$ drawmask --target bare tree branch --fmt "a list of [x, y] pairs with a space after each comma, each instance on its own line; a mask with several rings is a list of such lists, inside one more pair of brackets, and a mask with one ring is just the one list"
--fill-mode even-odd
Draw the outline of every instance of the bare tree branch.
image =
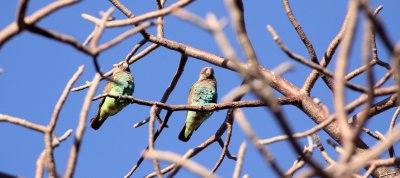
[[[60, 0], [54, 2], [39, 10], [32, 14], [31, 16], [27, 17], [23, 20], [25, 24], [30, 25], [37, 23], [45, 17], [58, 10], [59, 9], [72, 5], [76, 3], [80, 2], [80, 0]], [[2, 30], [1, 32], [0, 30], [0, 48], [9, 40], [23, 31], [24, 29], [19, 27], [17, 23], [18, 22], [13, 22]], [[22, 17], [23, 14], [17, 13], [19, 14], [19, 18], [23, 18]], [[18, 21], [21, 22], [21, 20]], [[19, 11], [22, 12], [24, 11]]]
[[170, 152], [165, 152], [157, 151], [153, 150], [155, 151], [147, 151], [144, 156], [150, 158], [156, 158], [165, 160], [177, 163], [178, 165], [182, 165], [184, 167], [201, 176], [202, 177], [217, 177], [219, 176], [210, 175], [207, 173], [211, 172], [197, 163], [193, 161], [185, 159], [186, 158], [182, 157]]
[[245, 141], [243, 141], [239, 148], [238, 155], [235, 168], [234, 172], [232, 177], [235, 178], [239, 178], [239, 176], [240, 176], [243, 163], [244, 153], [246, 149], [246, 145], [247, 145]]
[[45, 133], [47, 129], [45, 126], [33, 123], [23, 119], [7, 115], [1, 114], [0, 115], [0, 122], [7, 122], [24, 127], [30, 129], [40, 132]]
[[84, 100], [83, 106], [82, 107], [78, 124], [74, 137], [74, 142], [71, 148], [68, 161], [67, 166], [64, 177], [68, 178], [73, 177], [75, 170], [77, 162], [77, 158], [79, 153], [81, 142], [82, 141], [84, 132], [85, 132], [87, 115], [92, 101], [93, 96], [95, 93], [101, 77], [99, 74], [96, 74], [93, 79], [93, 83], [89, 89]]

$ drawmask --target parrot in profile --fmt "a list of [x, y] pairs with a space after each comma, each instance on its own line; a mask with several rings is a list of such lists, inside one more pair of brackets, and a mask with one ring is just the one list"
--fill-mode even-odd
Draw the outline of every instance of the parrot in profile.
[[[217, 103], [217, 83], [214, 75], [214, 71], [212, 67], [204, 67], [201, 71], [197, 82], [193, 84], [190, 90], [188, 98], [188, 104], [196, 106], [208, 106]], [[193, 132], [198, 129], [201, 124], [212, 115], [213, 111], [187, 111], [186, 117], [186, 121], [179, 135], [179, 140], [186, 142], [189, 140]]]
[[[113, 72], [112, 79], [108, 81], [102, 94], [113, 94], [127, 96], [132, 96], [134, 89], [134, 80], [132, 75], [130, 71], [128, 63], [124, 61], [117, 64], [114, 64], [114, 68]], [[114, 115], [120, 111], [130, 103], [122, 99], [117, 99], [110, 97], [103, 97], [100, 101], [97, 113], [90, 121], [91, 127], [96, 130], [99, 129], [106, 119], [110, 116]]]

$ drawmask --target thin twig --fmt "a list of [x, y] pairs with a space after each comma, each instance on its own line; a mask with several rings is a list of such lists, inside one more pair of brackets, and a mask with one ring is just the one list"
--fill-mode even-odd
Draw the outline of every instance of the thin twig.
[[[328, 125], [335, 120], [335, 117], [331, 116], [323, 122], [306, 131], [298, 133], [293, 134], [293, 138], [301, 138], [306, 137], [317, 132], [318, 131], [322, 129]], [[267, 139], [259, 140], [259, 143], [262, 144], [269, 144], [280, 141], [289, 139], [287, 135], [280, 135], [282, 136], [278, 136]]]
[[[218, 136], [214, 135], [213, 135], [202, 143], [196, 147], [192, 149], [190, 149], [184, 154], [185, 159], [188, 159], [196, 155], [206, 148], [210, 145], [214, 143], [217, 139]], [[174, 170], [178, 170], [176, 169], [181, 167], [174, 163], [172, 164], [171, 164], [165, 168], [161, 170], [162, 174], [164, 174], [171, 171], [174, 172]], [[147, 177], [145, 178], [153, 177], [157, 174], [154, 173], [151, 173], [144, 177]], [[171, 175], [173, 173], [169, 174]]]
[[[237, 160], [236, 156], [232, 155], [231, 154], [229, 150], [230, 149], [226, 149], [226, 154], [227, 158], [231, 159], [236, 161]], [[217, 141], [220, 147], [223, 149], [225, 144], [224, 143], [224, 142], [220, 137]]]
[[190, 22], [190, 23], [195, 25], [207, 31], [211, 32], [211, 30], [208, 24], [205, 20], [189, 11], [184, 9], [178, 9], [172, 13], [175, 16], [183, 20]]
[[102, 16], [100, 23], [95, 24], [98, 26], [98, 27], [94, 34], [93, 33], [93, 37], [91, 41], [90, 46], [94, 51], [97, 47], [98, 42], [105, 28], [105, 24], [108, 20], [108, 19], [114, 11], [114, 8], [112, 7], [110, 7]]
[[274, 158], [270, 151], [265, 148], [267, 147], [265, 147], [258, 142], [258, 139], [252, 128], [250, 126], [247, 120], [243, 114], [239, 109], [234, 110], [234, 115], [239, 125], [242, 129], [243, 131], [249, 138], [253, 144], [260, 153], [264, 159], [272, 168], [276, 174], [280, 177], [285, 177], [285, 174], [277, 163], [276, 163]]
[[[375, 59], [379, 60], [377, 52], [376, 41], [375, 29], [373, 27], [372, 31], [371, 36], [370, 34], [371, 44], [372, 58]], [[373, 14], [376, 17], [381, 10], [383, 9], [383, 6], [381, 5], [379, 5], [375, 10]]]
[[348, 24], [345, 30], [345, 34], [341, 48], [341, 49], [338, 55], [335, 69], [335, 73], [334, 80], [335, 78], [334, 95], [335, 93], [334, 101], [335, 111], [343, 140], [342, 143], [346, 151], [344, 152], [345, 154], [340, 157], [339, 163], [343, 163], [348, 161], [348, 160], [352, 154], [352, 141], [355, 136], [352, 132], [346, 120], [345, 99], [345, 90], [344, 86], [345, 80], [344, 81], [345, 74], [347, 67], [350, 51], [353, 43], [354, 34], [355, 34], [356, 25], [358, 18], [358, 1], [349, 1], [349, 10], [350, 12]]
[[[395, 112], [393, 116], [389, 125], [389, 133], [392, 133], [397, 119], [400, 113], [400, 107], [398, 107]], [[396, 157], [395, 154], [394, 147], [392, 146], [390, 147], [389, 148], [389, 153], [390, 157]]]
[[329, 139], [327, 139], [327, 143], [334, 148], [337, 153], [343, 153], [344, 152], [342, 147], [334, 142], [333, 140]]
[[227, 132], [225, 142], [223, 145], [223, 148], [220, 156], [218, 160], [215, 164], [213, 168], [210, 173], [211, 174], [215, 173], [216, 171], [222, 163], [225, 157], [225, 156], [227, 153], [228, 148], [232, 134], [232, 123], [226, 122], [227, 128]]
[[[168, 111], [165, 117], [165, 118], [161, 124], [158, 128], [153, 138], [154, 142], [156, 141], [158, 137], [161, 133], [167, 124], [171, 115], [172, 115], [172, 111]], [[127, 178], [131, 176], [141, 164], [143, 162], [144, 158], [144, 154], [148, 150], [149, 146], [148, 145], [145, 152], [142, 152], [141, 156], [140, 157], [137, 161], [136, 163], [131, 169], [124, 177]]]
[[368, 169], [366, 173], [364, 174], [362, 178], [368, 178], [373, 172], [376, 168], [376, 166], [375, 165], [371, 165]]
[[17, 12], [16, 21], [18, 26], [23, 29], [24, 27], [25, 29], [25, 24], [24, 20], [26, 15], [27, 5], [28, 7], [29, 0], [19, 0], [18, 3]]
[[350, 119], [348, 119], [349, 124], [350, 123], [354, 123], [354, 118], [359, 118], [363, 116], [364, 115], [368, 115], [371, 117], [372, 117], [389, 109], [394, 107], [396, 104], [397, 94], [394, 94], [390, 96], [377, 103], [372, 105], [370, 108], [371, 109], [364, 109], [357, 113]]
[[367, 69], [368, 66], [372, 66], [371, 67], [377, 64], [378, 62], [378, 60], [372, 60], [367, 63], [369, 64], [366, 64], [350, 72], [344, 77], [346, 81], [348, 81], [359, 75], [364, 73]]
[[129, 64], [133, 63], [131, 62], [129, 62], [133, 55], [137, 53], [136, 52], [148, 41], [146, 39], [142, 39], [141, 41], [134, 45], [132, 49], [127, 55], [124, 60], [125, 61]]
[[319, 134], [314, 133], [313, 136], [314, 140], [315, 140], [320, 152], [322, 156], [325, 160], [327, 162], [330, 164], [336, 164], [336, 163], [328, 154], [322, 144], [318, 135]]
[[288, 0], [282, 0], [283, 5], [287, 15], [294, 28], [297, 32], [299, 36], [303, 43], [306, 47], [310, 56], [311, 61], [317, 64], [319, 64], [315, 51], [311, 43], [307, 37], [299, 23], [297, 21], [293, 13], [289, 4]]
[[47, 128], [46, 126], [41, 125], [33, 123], [24, 119], [19, 118], [7, 115], [1, 114], [0, 115], [0, 122], [8, 122], [12, 124], [18, 125], [32, 130], [44, 133], [46, 132]]
[[133, 16], [130, 18], [121, 20], [117, 20], [109, 22], [106, 23], [106, 27], [117, 27], [128, 26], [133, 24], [137, 24], [145, 21], [148, 20], [162, 16], [165, 16], [171, 13], [177, 9], [180, 8], [182, 8], [190, 4], [194, 0], [181, 0], [174, 3], [169, 6], [159, 10], [150, 12], [147, 13], [139, 16]]
[[[157, 18], [157, 36], [160, 37], [164, 37], [164, 18], [165, 17], [161, 16]], [[159, 10], [163, 9], [165, 4], [166, 0], [156, 0], [156, 2], [158, 10]]]
[[94, 95], [101, 78], [100, 74], [96, 74], [93, 79], [93, 83], [89, 89], [84, 100], [84, 102], [81, 111], [79, 120], [78, 125], [76, 129], [74, 141], [70, 151], [68, 162], [64, 177], [69, 178], [73, 177], [75, 170], [77, 162], [77, 158], [79, 153], [81, 143], [86, 126], [86, 121], [89, 109]]
[[158, 151], [152, 150], [154, 151], [146, 151], [144, 155], [147, 158], [155, 159], [156, 158], [172, 162], [174, 162], [178, 165], [180, 165], [186, 168], [192, 172], [197, 174], [201, 176], [202, 177], [211, 177], [215, 178], [219, 176], [214, 175], [210, 175], [207, 173], [211, 172], [199, 164], [191, 160], [185, 159], [185, 157], [183, 157], [171, 152], [162, 151]]
[[[297, 159], [294, 162], [292, 166], [285, 174], [289, 177], [293, 177], [293, 175], [296, 171], [300, 169], [304, 166], [305, 162], [302, 156], [299, 155]], [[311, 156], [312, 153], [315, 146], [312, 141], [311, 137], [309, 135], [307, 138], [308, 142], [308, 146], [305, 146], [303, 152], [303, 154], [307, 156]]]
[[[373, 91], [374, 89], [374, 80], [375, 80], [373, 71], [372, 70], [372, 66], [370, 63], [370, 58], [371, 54], [370, 50], [372, 29], [369, 20], [366, 20], [364, 26], [364, 30], [362, 46], [362, 55], [361, 53], [363, 63], [366, 67], [366, 82], [369, 89], [367, 93], [366, 109], [364, 110], [369, 110], [373, 107], [374, 99], [375, 96]], [[362, 130], [367, 121], [371, 116], [368, 113], [370, 112], [365, 112], [366, 114], [359, 115], [359, 117], [354, 118], [355, 124], [355, 129], [353, 129], [353, 133], [351, 133], [355, 135], [351, 137], [352, 140], [348, 149], [345, 147], [349, 153], [350, 154], [354, 152], [355, 146], [354, 142], [358, 142], [357, 141]]]
[[[154, 151], [154, 123], [156, 115], [155, 113], [157, 108], [154, 104], [151, 108], [150, 115], [149, 133], [148, 150], [150, 152]], [[162, 178], [163, 177], [161, 173], [159, 162], [157, 158], [153, 158], [153, 163], [154, 169], [157, 174], [157, 176], [158, 178]]]
[[[392, 56], [392, 62], [394, 71], [393, 75], [394, 77], [395, 83], [400, 89], [400, 43], [398, 43], [395, 48], [395, 50]], [[400, 96], [400, 90], [398, 90], [397, 94]]]
[[386, 81], [388, 81], [389, 78], [393, 75], [394, 69], [392, 69], [386, 73], [381, 79], [377, 81], [374, 87], [374, 88], [378, 88], [382, 86]]
[[135, 17], [135, 15], [125, 6], [118, 0], [108, 0], [117, 8], [128, 17], [131, 18]]
[[239, 177], [241, 173], [243, 163], [244, 155], [246, 149], [246, 145], [247, 145], [245, 141], [243, 141], [239, 148], [237, 159], [235, 167], [232, 178], [239, 178]]
[[[327, 48], [321, 61], [320, 60], [320, 65], [325, 68], [331, 61], [332, 58], [335, 53], [338, 46], [342, 40], [346, 27], [350, 13], [349, 9], [348, 9], [339, 32], [338, 33], [330, 43]], [[314, 69], [311, 73], [307, 78], [303, 85], [302, 90], [303, 91], [307, 94], [309, 94], [316, 81], [320, 75], [319, 71], [318, 71]], [[331, 84], [329, 80], [323, 74], [322, 78], [327, 85], [331, 90], [333, 90], [333, 86], [329, 85]]]
[[[135, 16], [132, 11], [131, 11], [124, 5], [118, 0], [109, 0], [109, 2], [110, 2], [119, 10], [126, 16], [131, 19], [135, 18]], [[139, 33], [141, 33], [143, 37], [145, 37], [149, 35], [151, 35], [144, 29]], [[134, 23], [135, 26], [137, 26], [141, 23]], [[162, 26], [162, 24], [159, 24], [158, 27]], [[157, 30], [157, 33], [159, 33], [159, 30]], [[158, 9], [160, 9], [159, 6]], [[162, 4], [161, 2], [160, 4]], [[161, 15], [160, 17], [162, 17]], [[164, 2], [165, 4], [165, 1]]]
[[248, 36], [246, 29], [244, 17], [244, 9], [242, 0], [225, 0], [225, 3], [228, 9], [228, 11], [232, 19], [232, 23], [237, 37], [242, 49], [248, 62], [251, 66], [253, 69], [258, 70], [257, 66], [259, 65], [254, 48]]
[[365, 0], [359, 0], [360, 3], [359, 4], [362, 9], [363, 7], [363, 10], [366, 15], [372, 23], [374, 27], [376, 33], [378, 34], [382, 41], [384, 45], [390, 53], [391, 54], [395, 53], [395, 48], [386, 31], [378, 17], [373, 14], [375, 13], [371, 10], [369, 2]]
[[362, 128], [362, 131], [366, 133], [375, 139], [380, 141], [381, 139], [382, 141], [381, 137], [374, 132], [373, 132], [369, 129], [365, 128]]

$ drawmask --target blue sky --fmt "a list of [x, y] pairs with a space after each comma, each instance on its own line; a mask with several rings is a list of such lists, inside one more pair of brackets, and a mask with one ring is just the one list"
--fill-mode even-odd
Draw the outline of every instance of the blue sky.
[[[86, 66], [84, 72], [75, 85], [80, 85], [92, 79], [95, 71], [91, 58], [66, 45], [24, 31], [4, 45], [0, 50], [0, 68], [5, 69], [0, 78], [0, 113], [22, 118], [38, 124], [47, 124], [52, 114], [55, 105], [67, 82], [81, 64]], [[116, 115], [112, 117], [97, 131], [87, 127], [83, 140], [74, 177], [122, 177], [129, 171], [147, 145], [148, 135], [148, 125], [134, 129], [132, 125], [149, 116], [150, 107], [132, 104]], [[293, 51], [308, 58], [307, 51], [291, 25], [280, 1], [246, 1], [244, 4], [247, 29], [261, 64], [269, 70], [284, 62], [292, 62], [295, 66], [295, 70], [282, 76], [297, 86], [301, 86], [311, 69], [289, 59], [277, 46], [266, 29], [267, 24], [273, 26], [287, 46]], [[340, 29], [348, 2], [331, 0], [323, 1], [309, 0], [307, 1], [290, 1], [294, 14], [312, 43], [320, 60], [330, 42]], [[19, 176], [34, 177], [36, 159], [45, 146], [42, 134], [6, 123], [0, 123], [0, 171]], [[180, 59], [180, 54], [161, 47], [129, 67], [134, 75], [136, 87], [134, 97], [158, 102], [172, 78]], [[99, 17], [99, 11], [104, 11], [113, 6], [107, 1], [84, 1], [78, 4], [61, 10], [39, 22], [39, 26], [54, 30], [72, 36], [82, 43], [93, 28], [93, 24], [81, 18], [83, 12]], [[182, 155], [189, 149], [196, 146], [215, 133], [225, 117], [226, 110], [217, 112], [198, 129], [187, 143], [180, 142], [177, 137], [185, 118], [185, 112], [174, 112], [169, 122], [170, 127], [164, 130], [155, 145], [157, 149], [173, 151]], [[183, 104], [187, 102], [187, 96], [190, 86], [195, 82], [202, 67], [209, 66], [214, 67], [218, 85], [219, 100], [233, 88], [240, 85], [241, 80], [239, 75], [231, 71], [223, 69], [193, 58], [189, 58], [184, 73], [176, 88], [168, 100], [168, 104]], [[166, 16], [165, 21], [165, 37], [218, 55], [222, 55], [211, 34], [173, 16]], [[248, 141], [243, 171], [253, 177], [265, 177], [276, 176], [260, 157], [258, 153], [235, 122], [229, 151], [236, 156], [240, 143], [244, 140]], [[55, 130], [56, 134], [60, 135], [70, 128], [76, 129], [80, 111], [87, 90], [71, 93], [62, 111]], [[282, 134], [277, 122], [265, 108], [243, 109], [251, 124], [260, 138], [267, 138]], [[392, 42], [400, 40], [399, 1], [390, 0], [372, 1], [372, 3], [375, 8], [381, 3], [385, 6], [380, 15]], [[142, 38], [139, 34], [104, 52], [98, 58], [102, 70], [107, 71], [116, 63], [122, 60], [130, 50]], [[185, 8], [203, 17], [209, 12], [215, 13], [218, 18], [229, 17], [223, 1], [197, 1]], [[303, 131], [313, 126], [314, 122], [303, 113], [293, 106], [284, 106], [285, 115], [294, 131]], [[296, 156], [288, 143], [284, 141], [267, 146], [275, 156], [280, 166], [286, 170], [291, 166]], [[211, 169], [219, 157], [222, 148], [214, 143], [193, 159]], [[73, 137], [70, 137], [55, 150], [56, 166], [59, 173], [64, 173]], [[4, 1], [0, 11], [0, 30], [15, 20], [17, 1]], [[157, 9], [154, 1], [120, 1], [138, 15]], [[385, 132], [394, 109], [376, 117], [367, 126], [373, 130]], [[320, 79], [312, 91], [312, 96], [318, 97], [332, 110], [332, 97]], [[360, 23], [350, 61], [350, 70], [360, 66], [360, 47], [362, 27]], [[223, 177], [231, 177], [235, 162], [226, 158], [217, 173]], [[132, 177], [142, 177], [153, 171], [152, 162], [147, 159]], [[106, 29], [100, 42], [106, 42], [127, 29], [121, 28]], [[48, 0], [30, 1], [27, 14], [29, 15], [52, 1]], [[231, 27], [229, 24], [225, 31], [239, 56], [244, 59]], [[390, 58], [378, 39], [378, 52], [381, 60], [389, 62]], [[323, 142], [331, 155], [336, 154], [324, 141], [330, 137], [323, 132], [319, 132]], [[97, 112], [98, 101], [94, 101], [90, 110], [88, 120]], [[126, 18], [117, 9], [112, 15], [118, 19]], [[177, 177], [193, 175], [185, 170], [181, 170]], [[357, 97], [356, 93], [348, 91], [348, 101]], [[364, 84], [364, 77], [355, 78], [356, 83]], [[100, 94], [106, 82], [103, 81], [96, 93]], [[367, 144], [373, 145], [375, 141], [365, 136]], [[317, 151], [315, 156], [321, 163], [325, 164]], [[384, 70], [377, 68], [376, 73], [381, 77]], [[249, 94], [243, 99], [254, 99], [253, 94]], [[155, 27], [147, 30], [155, 35]], [[334, 61], [328, 68], [334, 70]], [[163, 161], [162, 167], [169, 164]], [[168, 1], [168, 6], [175, 1]]]

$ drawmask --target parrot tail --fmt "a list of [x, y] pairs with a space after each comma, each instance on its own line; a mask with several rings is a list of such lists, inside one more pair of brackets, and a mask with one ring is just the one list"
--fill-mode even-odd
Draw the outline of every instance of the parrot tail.
[[98, 130], [104, 122], [106, 119], [102, 119], [101, 120], [100, 115], [99, 113], [101, 112], [99, 112], [94, 116], [95, 117], [91, 119], [90, 124], [93, 129]]
[[180, 138], [178, 139], [184, 142], [187, 142], [190, 138], [193, 132], [193, 130], [191, 131], [190, 132], [187, 136], [185, 136], [186, 134], [185, 135], [186, 129], [186, 123], [185, 123], [180, 133], [178, 138]]

